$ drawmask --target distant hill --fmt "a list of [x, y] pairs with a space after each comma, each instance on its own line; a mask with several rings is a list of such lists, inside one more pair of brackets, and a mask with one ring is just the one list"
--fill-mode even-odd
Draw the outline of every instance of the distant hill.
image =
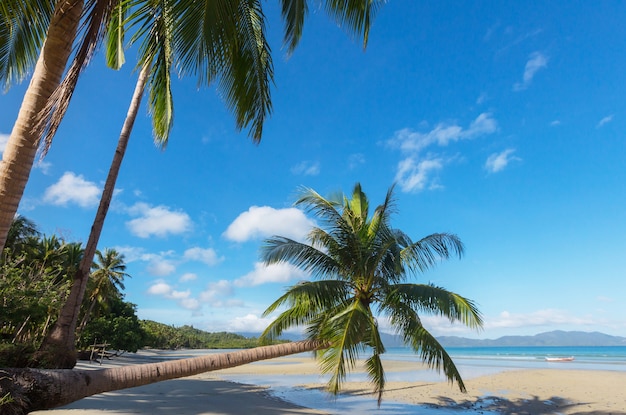
[[[550, 331], [531, 336], [505, 336], [495, 339], [472, 339], [454, 336], [441, 336], [436, 339], [445, 347], [512, 347], [517, 346], [521, 347], [552, 346], [626, 346], [626, 337], [613, 336], [598, 332], [564, 331]], [[402, 341], [398, 336], [382, 333], [383, 344], [387, 347], [403, 347]], [[291, 334], [286, 334], [280, 338], [287, 340], [294, 341], [301, 340], [303, 336]], [[260, 333], [239, 333], [247, 337], [258, 337]]]
[[522, 347], [543, 346], [626, 346], [626, 338], [597, 332], [565, 331], [550, 331], [531, 336], [505, 336], [495, 339], [471, 339], [453, 336], [444, 336], [437, 338], [444, 347], [501, 347], [518, 346]]

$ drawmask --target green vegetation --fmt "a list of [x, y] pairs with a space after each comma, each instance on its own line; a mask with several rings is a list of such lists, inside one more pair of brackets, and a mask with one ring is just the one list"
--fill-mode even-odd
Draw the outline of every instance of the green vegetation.
[[[34, 224], [26, 218], [18, 217], [13, 223], [6, 246], [0, 258], [0, 367], [23, 367], [37, 365], [32, 358], [58, 317], [63, 302], [69, 294], [72, 278], [83, 255], [83, 249], [80, 243], [68, 242], [56, 236], [41, 235]], [[88, 350], [90, 345], [107, 342], [109, 350], [135, 352], [142, 348], [176, 349], [181, 348], [250, 348], [258, 345], [258, 340], [230, 333], [210, 333], [188, 326], [178, 328], [151, 321], [140, 321], [136, 314], [136, 305], [124, 300], [124, 279], [131, 277], [126, 272], [125, 257], [112, 249], [96, 252], [96, 260], [92, 267], [79, 316], [81, 322], [76, 331], [76, 345], [79, 350]]]
[[226, 332], [209, 333], [190, 326], [175, 327], [148, 320], [142, 320], [141, 325], [148, 337], [146, 344], [149, 348], [166, 349], [172, 349], [185, 348], [198, 349], [202, 348], [209, 349], [228, 349], [251, 348], [259, 345], [258, 339], [254, 338], [247, 338], [237, 334]]

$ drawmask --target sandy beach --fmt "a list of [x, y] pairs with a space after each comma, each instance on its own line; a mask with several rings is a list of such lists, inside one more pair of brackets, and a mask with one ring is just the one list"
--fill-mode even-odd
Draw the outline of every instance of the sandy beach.
[[[388, 405], [401, 403], [421, 406], [415, 407], [404, 405], [401, 413], [405, 414], [438, 411], [432, 413], [488, 413], [505, 414], [626, 415], [626, 371], [569, 370], [558, 368], [551, 369], [511, 370], [465, 380], [468, 393], [462, 394], [456, 386], [442, 381], [424, 382], [388, 382], [383, 400], [382, 413], [395, 413]], [[328, 412], [305, 408], [273, 396], [274, 389], [268, 385], [252, 385], [245, 382], [246, 376], [274, 378], [282, 376], [300, 375], [305, 382], [293, 385], [303, 393], [316, 393], [323, 388], [321, 382], [309, 381], [320, 372], [312, 358], [297, 356], [277, 359], [126, 390], [111, 392], [87, 398], [62, 408], [33, 414], [67, 415], [148, 414], [218, 415], [251, 414], [323, 414]], [[366, 382], [350, 382], [345, 385], [344, 395], [375, 402]], [[427, 370], [420, 363], [410, 362], [390, 361], [385, 363], [387, 373], [410, 372]], [[142, 361], [140, 356], [128, 356], [107, 361], [103, 366], [81, 363], [81, 366], [96, 370], [101, 367], [131, 364]], [[228, 381], [234, 378], [243, 383]]]

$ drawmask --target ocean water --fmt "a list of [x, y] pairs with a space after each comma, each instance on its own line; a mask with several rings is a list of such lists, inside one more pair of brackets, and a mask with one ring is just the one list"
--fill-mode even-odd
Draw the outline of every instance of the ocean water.
[[[533, 369], [598, 370], [626, 371], [626, 345], [615, 347], [492, 347], [446, 348], [464, 379], [487, 375], [510, 370]], [[342, 414], [385, 415], [389, 414], [406, 415], [418, 414], [423, 415], [461, 415], [466, 413], [458, 410], [407, 404], [384, 400], [380, 409], [372, 397], [346, 396], [332, 397], [325, 392], [299, 389], [297, 385], [305, 383], [324, 383], [325, 379], [319, 376], [294, 376], [284, 375], [272, 377], [265, 375], [229, 375], [222, 378], [236, 382], [271, 386], [271, 392], [277, 397], [303, 406], [325, 411], [331, 414]], [[395, 372], [386, 374], [388, 381], [445, 381], [442, 375], [430, 370], [414, 372]], [[389, 348], [383, 358], [387, 360], [420, 361], [419, 357], [407, 348]], [[571, 357], [575, 359], [570, 362], [548, 362], [545, 357]], [[366, 380], [363, 374], [351, 374], [347, 379], [357, 381]], [[480, 411], [486, 415], [496, 415], [487, 411]], [[467, 414], [476, 412], [468, 410]]]

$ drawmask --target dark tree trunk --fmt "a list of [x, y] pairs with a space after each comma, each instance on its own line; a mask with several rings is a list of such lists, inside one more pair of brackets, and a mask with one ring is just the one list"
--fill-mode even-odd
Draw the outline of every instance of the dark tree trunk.
[[226, 353], [207, 355], [194, 358], [97, 370], [73, 370], [65, 369], [53, 370], [31, 369], [0, 369], [0, 399], [4, 396], [8, 402], [3, 404], [0, 400], [0, 414], [5, 415], [24, 415], [32, 411], [50, 409], [68, 404], [86, 397], [101, 393], [145, 385], [162, 381], [195, 375], [201, 373], [233, 367], [253, 362], [320, 349], [326, 345], [318, 341], [305, 340]]

